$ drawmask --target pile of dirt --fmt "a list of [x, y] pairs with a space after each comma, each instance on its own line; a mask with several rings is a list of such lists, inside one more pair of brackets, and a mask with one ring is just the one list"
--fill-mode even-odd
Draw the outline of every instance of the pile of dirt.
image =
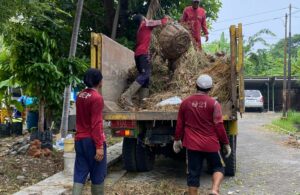
[[36, 139], [32, 141], [31, 140], [30, 144], [27, 154], [30, 156], [37, 158], [43, 157], [47, 157], [51, 156], [52, 152], [50, 149], [46, 148], [41, 148], [41, 141], [37, 139]]

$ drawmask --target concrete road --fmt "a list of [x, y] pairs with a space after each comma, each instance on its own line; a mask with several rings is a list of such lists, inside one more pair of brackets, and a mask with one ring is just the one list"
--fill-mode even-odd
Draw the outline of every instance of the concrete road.
[[[264, 125], [269, 124], [274, 119], [280, 117], [280, 114], [268, 113], [246, 113], [243, 118], [239, 120], [239, 131], [237, 147], [237, 175], [234, 177], [226, 177], [222, 187], [221, 194], [231, 194], [284, 195], [300, 195], [300, 150], [292, 148], [283, 144], [283, 141], [287, 139], [287, 136], [267, 130]], [[175, 161], [171, 159], [166, 159], [162, 157], [157, 160], [153, 171], [146, 173], [126, 173], [120, 181], [116, 182], [114, 186], [118, 186], [120, 182], [126, 181], [127, 186], [132, 184], [132, 187], [145, 183], [150, 183], [155, 184], [163, 181], [184, 189], [186, 184], [185, 166], [185, 162]], [[210, 188], [211, 183], [209, 174], [204, 173], [201, 177], [201, 188], [205, 190]], [[147, 188], [144, 193], [147, 194]], [[181, 192], [177, 194], [183, 194]]]

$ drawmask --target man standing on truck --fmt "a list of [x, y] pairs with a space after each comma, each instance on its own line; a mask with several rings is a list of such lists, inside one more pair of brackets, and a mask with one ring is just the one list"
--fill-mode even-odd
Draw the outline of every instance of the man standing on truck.
[[87, 88], [80, 92], [76, 101], [76, 125], [75, 146], [76, 156], [75, 161], [73, 190], [72, 195], [82, 195], [83, 188], [89, 173], [92, 184], [91, 187], [91, 195], [104, 195], [104, 180], [107, 173], [106, 156], [106, 148], [105, 135], [103, 129], [103, 123], [102, 112], [104, 105], [103, 98], [100, 94], [99, 91], [102, 85], [102, 73], [97, 69], [90, 69], [85, 73], [84, 82]]
[[[187, 98], [181, 103], [178, 115], [175, 136], [175, 140], [173, 146], [174, 152], [178, 153], [181, 149], [183, 145], [187, 150], [187, 162], [188, 171], [187, 182], [189, 195], [194, 195], [198, 194], [198, 188], [200, 185], [200, 176], [203, 160], [205, 157], [213, 170], [211, 195], [219, 195], [219, 188], [224, 176], [225, 168], [224, 170], [225, 165], [220, 152], [220, 141], [225, 147], [226, 153], [225, 158], [229, 157], [231, 153], [229, 142], [223, 123], [221, 107], [219, 103], [207, 93], [211, 90], [213, 82], [212, 79], [209, 75], [200, 75], [196, 82], [197, 93]], [[181, 139], [183, 139], [183, 143], [182, 145]]]
[[150, 20], [146, 19], [142, 14], [138, 14], [133, 17], [134, 21], [139, 28], [137, 32], [136, 39], [135, 57], [136, 67], [138, 71], [138, 75], [136, 79], [130, 86], [121, 96], [121, 102], [126, 108], [130, 107], [129, 108], [133, 106], [132, 100], [132, 96], [140, 89], [139, 96], [140, 100], [144, 99], [145, 97], [149, 96], [149, 84], [151, 72], [151, 66], [150, 61], [149, 50], [151, 39], [151, 34], [153, 29], [158, 26], [165, 25], [169, 19], [165, 18], [158, 20]]
[[200, 1], [201, 0], [192, 0], [192, 6], [189, 6], [184, 9], [183, 15], [181, 19], [181, 22], [187, 24], [191, 32], [195, 42], [197, 49], [198, 47], [201, 51], [202, 50], [201, 41], [201, 30], [205, 34], [206, 42], [209, 40], [208, 33], [209, 35], [206, 22], [206, 12], [203, 8], [199, 7]]

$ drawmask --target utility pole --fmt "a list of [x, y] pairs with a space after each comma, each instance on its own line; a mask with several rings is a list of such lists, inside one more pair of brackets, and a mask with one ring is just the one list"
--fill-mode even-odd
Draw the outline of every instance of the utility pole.
[[288, 16], [286, 13], [285, 18], [285, 34], [284, 51], [284, 68], [283, 73], [284, 71], [283, 87], [283, 118], [286, 118], [287, 116], [286, 112], [287, 110], [287, 94], [286, 90], [287, 86], [286, 79], [286, 74], [287, 58], [287, 24]]
[[288, 54], [288, 87], [287, 104], [287, 112], [290, 109], [291, 105], [291, 47], [292, 43], [291, 38], [291, 14], [292, 16], [291, 12], [292, 6], [290, 3], [289, 10], [289, 37]]

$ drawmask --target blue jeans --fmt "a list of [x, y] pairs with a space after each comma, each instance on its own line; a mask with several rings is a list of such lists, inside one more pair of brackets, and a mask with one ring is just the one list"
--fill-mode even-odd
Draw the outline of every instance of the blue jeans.
[[75, 146], [76, 156], [75, 160], [74, 177], [74, 182], [76, 183], [80, 183], [84, 184], [86, 182], [88, 174], [90, 174], [90, 177], [92, 184], [96, 185], [101, 184], [103, 183], [105, 178], [107, 174], [107, 159], [106, 146], [105, 142], [103, 146], [104, 148], [104, 156], [103, 160], [99, 162], [95, 160], [96, 148], [94, 142], [91, 138], [87, 138], [77, 141], [75, 141]]

